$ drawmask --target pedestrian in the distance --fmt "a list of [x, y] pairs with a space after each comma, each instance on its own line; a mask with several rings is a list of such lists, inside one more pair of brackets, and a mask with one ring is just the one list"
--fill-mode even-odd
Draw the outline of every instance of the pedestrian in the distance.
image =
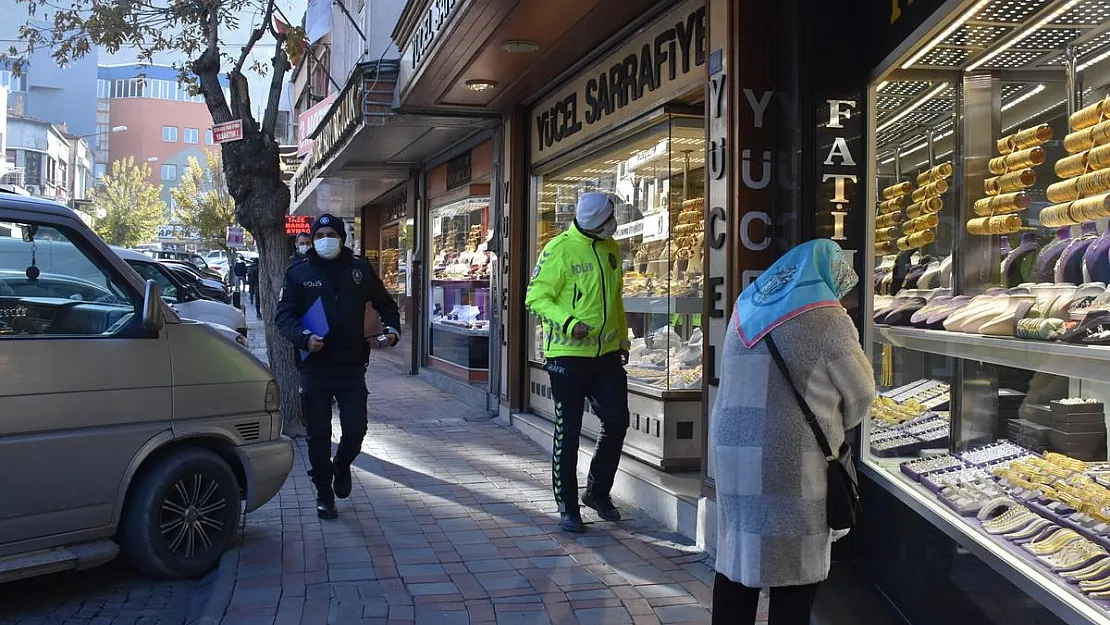
[[289, 258], [289, 266], [301, 261], [306, 260], [312, 247], [312, 239], [309, 233], [300, 232], [295, 236], [295, 246], [293, 255]]
[[234, 283], [235, 289], [241, 291], [245, 284], [247, 273], [247, 267], [246, 262], [241, 255], [237, 255], [232, 270], [234, 277]]
[[857, 329], [840, 302], [859, 280], [845, 255], [834, 241], [823, 239], [801, 244], [782, 257], [740, 294], [723, 346], [719, 392], [712, 410], [710, 438], [718, 498], [718, 533], [712, 621], [714, 625], [754, 624], [761, 587], [770, 589], [769, 625], [807, 625], [819, 584], [829, 576], [831, 543], [847, 532], [830, 531], [826, 510], [828, 462], [788, 379], [780, 372], [771, 348], [776, 348], [798, 392], [812, 411], [831, 450], [840, 450], [847, 430], [857, 426], [869, 412], [875, 389], [871, 364], [859, 344]]
[[[367, 429], [367, 392], [365, 374], [371, 347], [368, 342], [380, 338], [364, 336], [364, 319], [368, 302], [376, 309], [385, 328], [378, 345], [392, 347], [400, 339], [398, 307], [368, 262], [355, 257], [351, 249], [345, 246], [345, 229], [341, 219], [324, 213], [314, 223], [312, 229], [313, 246], [305, 261], [296, 263], [287, 270], [275, 320], [282, 335], [307, 357], [298, 357], [308, 442], [309, 472], [317, 493], [317, 515], [325, 520], [337, 518], [335, 498], [346, 499], [352, 491], [351, 464], [359, 454]], [[304, 317], [317, 300], [321, 301], [327, 326], [326, 337], [317, 333], [325, 330], [305, 328]], [[342, 434], [333, 460], [331, 454], [332, 398], [338, 403]]]
[[602, 425], [581, 503], [595, 510], [602, 520], [618, 521], [621, 517], [610, 496], [629, 422], [627, 390], [628, 325], [623, 305], [623, 278], [619, 244], [612, 238], [617, 228], [613, 198], [603, 193], [584, 193], [578, 201], [574, 223], [545, 246], [534, 268], [525, 303], [543, 325], [543, 349], [555, 404], [556, 420], [553, 444], [553, 492], [561, 514], [560, 528], [576, 534], [585, 530], [579, 511], [577, 462], [584, 403], [588, 397]]
[[247, 270], [247, 281], [251, 302], [255, 308], [257, 317], [261, 318], [260, 301], [260, 296], [258, 292], [259, 284], [260, 261], [256, 260], [249, 264]]

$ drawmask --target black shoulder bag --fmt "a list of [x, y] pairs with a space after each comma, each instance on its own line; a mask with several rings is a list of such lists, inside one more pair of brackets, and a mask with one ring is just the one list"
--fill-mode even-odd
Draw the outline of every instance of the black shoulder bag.
[[789, 384], [827, 462], [827, 521], [830, 528], [834, 530], [850, 529], [855, 525], [860, 508], [857, 477], [850, 446], [845, 442], [841, 447], [837, 456], [833, 454], [830, 445], [819, 424], [815, 415], [794, 383], [791, 375], [772, 337], [768, 334], [765, 339], [770, 352], [784, 378]]

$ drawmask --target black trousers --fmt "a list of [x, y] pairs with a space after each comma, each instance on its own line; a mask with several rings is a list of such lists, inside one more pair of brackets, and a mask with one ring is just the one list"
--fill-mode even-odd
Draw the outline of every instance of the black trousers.
[[327, 371], [303, 371], [301, 377], [302, 391], [302, 403], [306, 425], [308, 454], [310, 466], [309, 474], [320, 497], [326, 499], [334, 498], [332, 486], [333, 472], [333, 460], [331, 454], [332, 420], [332, 399], [338, 404], [342, 433], [334, 458], [334, 465], [347, 466], [353, 462], [360, 452], [367, 429], [367, 392], [365, 378], [365, 368], [359, 366]]
[[[716, 573], [713, 590], [712, 625], [753, 625], [756, 620], [760, 589], [748, 587], [730, 580], [724, 574]], [[775, 587], [770, 588], [770, 605], [767, 625], [809, 625], [811, 613], [819, 584]]]
[[603, 498], [609, 495], [619, 463], [624, 440], [629, 423], [627, 377], [618, 352], [595, 358], [579, 357], [560, 357], [547, 360], [546, 369], [550, 374], [556, 417], [553, 445], [553, 490], [560, 512], [577, 512], [579, 508], [577, 477], [577, 461], [585, 400], [589, 399], [594, 412], [600, 418], [602, 427], [588, 476], [587, 489]]

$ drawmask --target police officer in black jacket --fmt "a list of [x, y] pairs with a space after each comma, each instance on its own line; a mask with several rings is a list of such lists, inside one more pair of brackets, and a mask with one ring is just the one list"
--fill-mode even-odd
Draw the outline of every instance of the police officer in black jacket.
[[[317, 491], [317, 515], [325, 520], [337, 518], [335, 498], [347, 498], [352, 490], [351, 464], [359, 454], [367, 428], [367, 395], [365, 373], [370, 351], [369, 340], [378, 343], [377, 337], [364, 337], [365, 304], [372, 303], [386, 329], [380, 345], [393, 347], [399, 339], [399, 312], [396, 304], [369, 263], [345, 247], [345, 228], [341, 219], [324, 213], [312, 225], [313, 249], [308, 252], [306, 260], [294, 264], [287, 269], [275, 320], [281, 333], [297, 348], [308, 442], [309, 473]], [[322, 302], [328, 328], [326, 336], [320, 336], [305, 328], [301, 319], [319, 297]], [[342, 435], [334, 459], [331, 458], [331, 409], [333, 397], [339, 406]]]

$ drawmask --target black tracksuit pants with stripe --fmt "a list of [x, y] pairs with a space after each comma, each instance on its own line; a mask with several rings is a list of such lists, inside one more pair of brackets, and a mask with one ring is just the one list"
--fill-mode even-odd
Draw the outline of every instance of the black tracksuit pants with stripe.
[[603, 498], [609, 495], [619, 463], [624, 440], [629, 423], [627, 377], [618, 351], [598, 357], [560, 357], [548, 359], [546, 369], [550, 375], [552, 395], [555, 403], [556, 420], [553, 444], [553, 491], [560, 512], [578, 512], [577, 460], [585, 401], [590, 400], [593, 411], [601, 420], [601, 431], [588, 476], [587, 487], [593, 494]]

